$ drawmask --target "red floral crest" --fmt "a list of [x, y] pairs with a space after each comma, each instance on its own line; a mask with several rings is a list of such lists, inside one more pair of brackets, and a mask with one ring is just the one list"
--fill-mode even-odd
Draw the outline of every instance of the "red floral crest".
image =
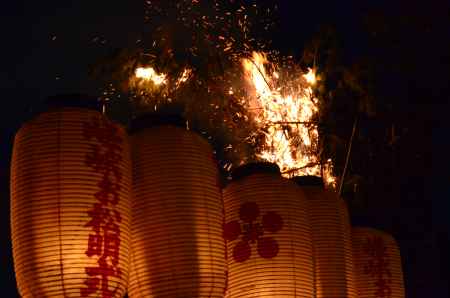
[[236, 262], [243, 262], [250, 258], [251, 254], [251, 244], [257, 243], [257, 251], [260, 257], [269, 259], [278, 255], [279, 249], [278, 242], [271, 237], [263, 237], [265, 233], [276, 233], [282, 229], [283, 223], [281, 216], [272, 211], [265, 213], [262, 217], [262, 221], [258, 222], [257, 220], [260, 214], [259, 206], [254, 202], [247, 202], [242, 204], [239, 211], [239, 215], [241, 222], [237, 220], [231, 221], [225, 224], [223, 228], [223, 237], [228, 241], [233, 241], [242, 236], [240, 241], [233, 247], [233, 257]]

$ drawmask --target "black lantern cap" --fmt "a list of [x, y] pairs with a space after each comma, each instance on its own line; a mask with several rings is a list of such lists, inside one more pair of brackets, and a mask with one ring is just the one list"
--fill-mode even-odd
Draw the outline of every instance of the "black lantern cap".
[[180, 114], [176, 113], [160, 113], [156, 112], [154, 113], [148, 113], [138, 117], [132, 120], [129, 131], [131, 135], [132, 134], [147, 128], [158, 126], [162, 126], [167, 125], [179, 127], [186, 129], [186, 120]]
[[101, 112], [102, 110], [102, 103], [97, 97], [89, 95], [83, 94], [79, 94], [76, 93], [72, 94], [64, 94], [52, 96], [48, 97], [44, 102], [44, 105], [42, 111], [46, 111], [54, 109], [62, 108], [66, 107], [83, 108], [95, 110]]
[[324, 186], [323, 180], [321, 177], [313, 176], [297, 176], [290, 179], [295, 182], [297, 185], [302, 186], [313, 186], [323, 188]]
[[275, 163], [265, 162], [252, 162], [254, 163], [250, 163], [240, 166], [232, 171], [231, 175], [233, 180], [235, 181], [239, 180], [256, 173], [268, 173], [272, 174], [279, 175], [281, 174], [280, 169]]

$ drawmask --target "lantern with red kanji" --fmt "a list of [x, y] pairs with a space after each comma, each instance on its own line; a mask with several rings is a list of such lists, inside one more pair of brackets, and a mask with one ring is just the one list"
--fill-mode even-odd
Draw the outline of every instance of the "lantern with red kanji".
[[293, 178], [296, 183], [300, 185], [306, 196], [307, 200], [308, 210], [311, 226], [314, 251], [315, 275], [315, 285], [316, 297], [323, 298], [349, 298], [356, 297], [356, 291], [353, 270], [352, 248], [351, 241], [351, 232], [348, 211], [344, 200], [334, 193], [324, 190], [321, 177], [306, 176]]
[[58, 97], [50, 101], [50, 108], [22, 126], [15, 137], [11, 168], [11, 221], [14, 264], [18, 288], [21, 296], [25, 298], [38, 297], [99, 297], [104, 298], [123, 297], [127, 286], [129, 262], [131, 163], [128, 141], [125, 130], [107, 119], [91, 105], [88, 99], [84, 104], [84, 98], [73, 97], [62, 100]]
[[134, 196], [132, 206], [132, 259], [129, 290], [129, 298], [174, 297], [223, 297], [226, 281], [225, 246], [222, 236], [223, 212], [217, 165], [210, 145], [201, 136], [185, 129], [185, 122], [177, 117], [163, 117], [149, 116], [136, 120], [133, 124], [132, 144], [133, 148], [133, 184]]
[[226, 297], [233, 298], [260, 297], [314, 297], [313, 267], [311, 233], [307, 212], [306, 200], [300, 188], [291, 181], [281, 177], [278, 165], [267, 163], [256, 163], [243, 166], [233, 172], [233, 180], [223, 191], [225, 211], [224, 237], [227, 241], [228, 285]]
[[363, 298], [405, 298], [404, 287], [400, 253], [397, 243], [391, 235], [375, 229], [364, 227], [357, 227], [352, 229], [352, 237], [354, 260], [358, 297]]

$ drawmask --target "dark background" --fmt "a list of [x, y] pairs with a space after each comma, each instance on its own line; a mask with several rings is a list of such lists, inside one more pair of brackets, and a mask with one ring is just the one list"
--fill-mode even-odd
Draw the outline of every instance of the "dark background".
[[[355, 155], [354, 159], [367, 159], [367, 169], [374, 174], [369, 176], [364, 191], [348, 196], [354, 224], [368, 225], [391, 232], [400, 244], [405, 277], [407, 297], [449, 297], [448, 281], [449, 277], [449, 182], [447, 173], [449, 145], [447, 128], [448, 108], [449, 31], [449, 5], [444, 1], [376, 1], [372, 4], [347, 1], [309, 1], [278, 1], [280, 12], [279, 26], [274, 37], [274, 45], [286, 53], [298, 53], [323, 24], [330, 24], [338, 32], [345, 57], [367, 56], [379, 63], [377, 93], [381, 108], [375, 117], [362, 121], [358, 140], [364, 140], [364, 135], [373, 138], [372, 157]], [[13, 268], [9, 224], [9, 163], [14, 133], [41, 103], [46, 96], [68, 92], [85, 92], [97, 95], [101, 87], [87, 77], [88, 67], [112, 48], [133, 46], [145, 30], [143, 22], [144, 8], [143, 1], [118, 1], [8, 1], [1, 7], [1, 56], [0, 81], [2, 101], [0, 122], [1, 132], [0, 162], [1, 218], [1, 297], [17, 297]], [[396, 129], [395, 142], [387, 133], [393, 124]], [[375, 16], [374, 26], [366, 26], [367, 16]], [[365, 152], [360, 148], [368, 143], [356, 141], [356, 152]]]

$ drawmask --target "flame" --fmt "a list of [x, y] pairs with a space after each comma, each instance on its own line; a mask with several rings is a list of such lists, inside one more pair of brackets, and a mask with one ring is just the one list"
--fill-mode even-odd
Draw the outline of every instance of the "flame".
[[[317, 118], [319, 110], [319, 100], [314, 97], [313, 88], [317, 81], [315, 70], [310, 68], [307, 72], [295, 71], [295, 68], [285, 68], [269, 61], [265, 53], [253, 52], [251, 57], [241, 59], [245, 85], [245, 104], [258, 128], [257, 134], [261, 132], [264, 136], [261, 144], [257, 142], [258, 148], [255, 158], [278, 164], [284, 177], [290, 177], [296, 175], [306, 175], [323, 176], [326, 184], [332, 186], [336, 184], [335, 178], [332, 174], [332, 165], [330, 161], [321, 166], [318, 150], [318, 131]], [[140, 67], [135, 70], [134, 82], [138, 90], [150, 92], [159, 92], [155, 98], [162, 98], [170, 101], [173, 93], [175, 91], [192, 77], [193, 71], [187, 67], [177, 75], [170, 77], [164, 73], [157, 73], [153, 67]], [[239, 91], [231, 87], [224, 91], [230, 95], [239, 95]], [[147, 103], [155, 101], [151, 98]], [[254, 142], [262, 141], [258, 139]]]
[[337, 190], [337, 184], [338, 182], [336, 176], [334, 176], [334, 168], [333, 163], [331, 159], [328, 159], [326, 163], [322, 166], [322, 171], [324, 183], [326, 188], [329, 189], [333, 190]]
[[167, 75], [163, 73], [162, 74], [158, 74], [152, 67], [140, 67], [136, 69], [135, 74], [136, 78], [141, 79], [145, 81], [150, 81], [154, 84], [158, 86], [159, 85], [168, 83], [167, 82]]
[[184, 68], [182, 72], [177, 76], [176, 75], [171, 77], [165, 73], [157, 73], [153, 67], [148, 66], [146, 67], [139, 67], [135, 69], [134, 74], [130, 78], [130, 89], [135, 93], [135, 99], [141, 100], [141, 103], [148, 104], [155, 104], [155, 102], [163, 102], [165, 101], [170, 102], [173, 100], [175, 92], [192, 77], [192, 70], [188, 68]]
[[313, 95], [312, 85], [316, 82], [315, 72], [311, 69], [305, 74], [285, 74], [275, 65], [268, 61], [266, 54], [253, 51], [251, 58], [241, 59], [245, 78], [248, 83], [248, 107], [260, 129], [265, 134], [265, 140], [256, 156], [260, 159], [278, 164], [284, 176], [303, 175], [310, 175], [321, 176], [321, 170], [320, 161], [317, 153], [318, 149], [318, 129], [315, 120], [319, 110], [318, 101]]
[[316, 77], [315, 71], [311, 68], [308, 68], [308, 73], [304, 74], [303, 76], [310, 85], [315, 85], [317, 80]]
[[182, 84], [186, 82], [190, 77], [192, 73], [192, 70], [188, 68], [185, 68], [183, 71], [181, 76], [177, 79], [176, 86], [177, 88]]

